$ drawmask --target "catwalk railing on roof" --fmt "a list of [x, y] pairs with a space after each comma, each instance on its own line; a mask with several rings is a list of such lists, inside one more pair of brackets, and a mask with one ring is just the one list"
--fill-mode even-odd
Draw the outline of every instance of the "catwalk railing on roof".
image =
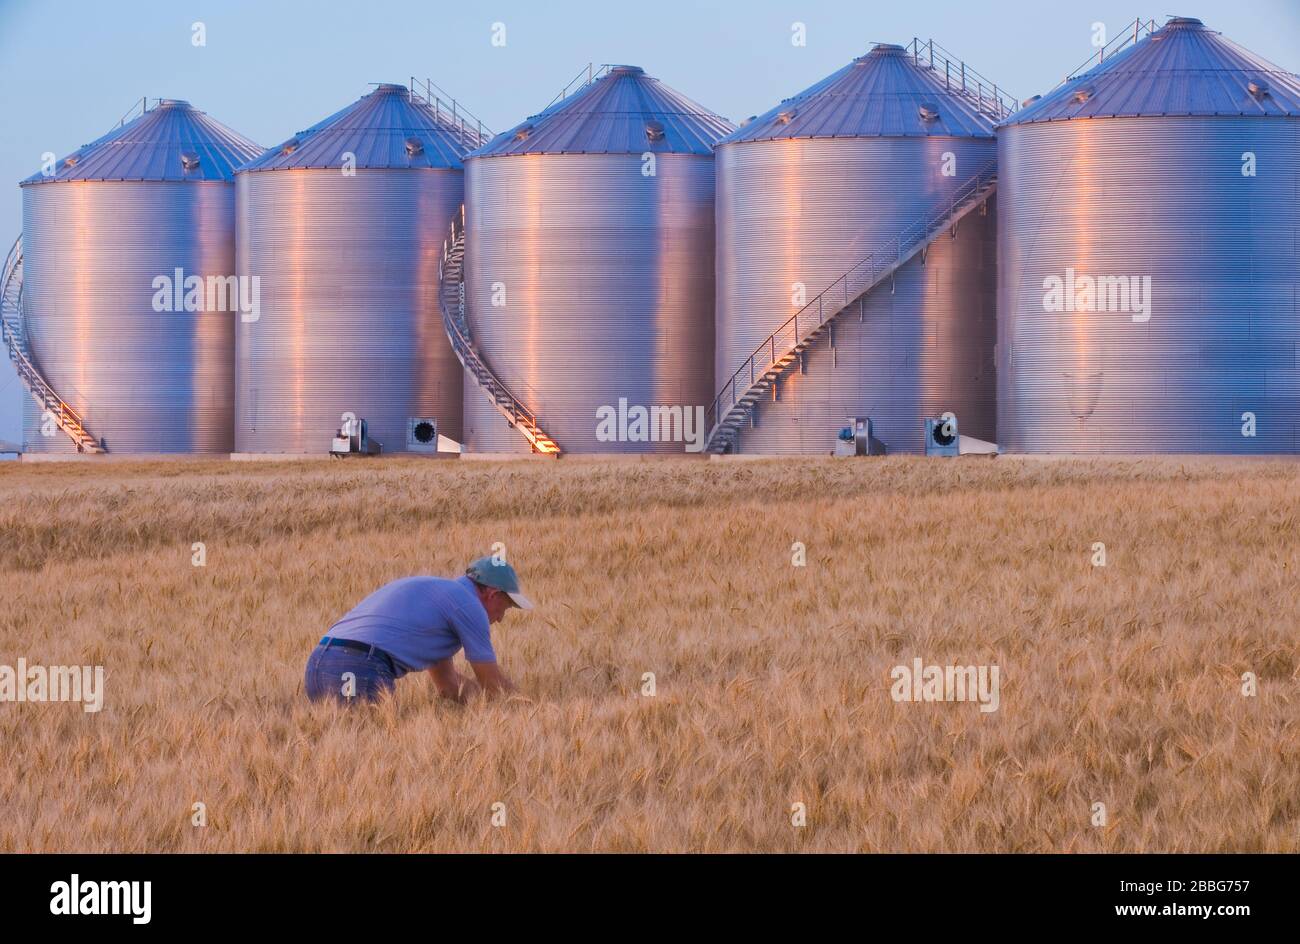
[[1112, 39], [1106, 43], [1083, 63], [1068, 74], [1058, 87], [1099, 65], [1131, 45], [1135, 44], [1141, 37], [1155, 32], [1158, 28], [1154, 19], [1144, 20], [1137, 18]]
[[412, 99], [423, 102], [433, 109], [439, 118], [457, 129], [465, 143], [472, 148], [476, 148], [490, 140], [493, 135], [491, 131], [480, 119], [429, 79], [420, 79], [410, 76], [410, 91]]
[[[148, 100], [147, 96], [140, 99], [133, 103], [132, 107], [124, 114], [115, 127], [120, 128], [130, 121], [144, 114], [149, 110]], [[154, 99], [156, 104], [161, 99]]]
[[916, 65], [930, 67], [943, 81], [946, 89], [961, 96], [977, 108], [978, 112], [995, 121], [1003, 120], [1016, 110], [1018, 103], [1016, 98], [933, 41], [914, 38], [907, 48]]
[[560, 92], [546, 107], [548, 109], [565, 98], [573, 92], [588, 85], [609, 72], [612, 67], [612, 64], [602, 64], [596, 67], [594, 63], [588, 63]]

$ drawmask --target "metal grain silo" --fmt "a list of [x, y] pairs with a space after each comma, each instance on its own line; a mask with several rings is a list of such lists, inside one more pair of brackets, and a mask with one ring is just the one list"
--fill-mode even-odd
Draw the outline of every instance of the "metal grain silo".
[[1275, 453], [1296, 451], [1300, 396], [1300, 282], [1295, 220], [1300, 216], [1300, 78], [1268, 63], [1190, 18], [1178, 17], [1142, 36], [1143, 25], [1134, 26], [1121, 51], [1107, 50], [1100, 65], [1041, 98], [1000, 128], [999, 430], [1004, 448], [1031, 453]]
[[[232, 444], [234, 310], [203, 290], [190, 296], [192, 310], [185, 310], [186, 279], [227, 282], [235, 273], [234, 168], [262, 152], [259, 147], [182, 101], [163, 100], [130, 121], [23, 182], [22, 357], [29, 358], [37, 377], [79, 416], [88, 435], [83, 445], [92, 452], [99, 446], [112, 453], [230, 452]], [[26, 399], [24, 438], [28, 452], [77, 452], [73, 440], [44, 419], [45, 407]]]
[[874, 434], [892, 452], [923, 452], [925, 418], [954, 411], [963, 434], [994, 440], [995, 217], [987, 205], [994, 183], [994, 121], [1014, 104], [995, 86], [931, 42], [906, 47], [883, 43], [816, 84], [745, 124], [717, 147], [717, 403], [710, 409], [711, 451], [828, 454], [851, 416], [868, 417]]
[[[615, 65], [543, 112], [498, 137], [467, 159], [467, 322], [472, 343], [507, 389], [537, 415], [540, 428], [567, 453], [683, 453], [681, 419], [657, 441], [644, 441], [635, 425], [636, 410], [698, 410], [711, 398], [714, 219], [713, 143], [733, 126], [635, 67]], [[481, 386], [467, 379], [465, 399], [467, 447], [478, 452], [529, 451], [530, 443], [503, 418]], [[601, 427], [600, 411], [633, 417], [625, 430]]]
[[443, 332], [437, 306], [438, 266], [442, 244], [463, 200], [463, 155], [480, 141], [478, 133], [440, 106], [400, 85], [385, 84], [239, 170], [237, 180], [239, 273], [260, 279], [261, 317], [238, 325], [236, 351], [237, 374], [236, 451], [251, 453], [325, 453], [346, 412], [367, 420], [370, 435], [388, 453], [408, 450], [408, 422], [415, 418], [436, 419], [439, 434], [461, 439], [462, 371]]

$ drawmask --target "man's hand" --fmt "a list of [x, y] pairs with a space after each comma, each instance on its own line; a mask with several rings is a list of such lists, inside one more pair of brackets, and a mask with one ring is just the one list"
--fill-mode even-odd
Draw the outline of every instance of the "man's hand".
[[474, 682], [456, 672], [453, 666], [452, 659], [448, 658], [435, 663], [427, 670], [440, 697], [446, 698], [462, 705], [472, 693]]
[[506, 677], [496, 662], [471, 662], [470, 665], [476, 677], [479, 686], [486, 697], [490, 698], [501, 695], [506, 695], [517, 690], [515, 685]]

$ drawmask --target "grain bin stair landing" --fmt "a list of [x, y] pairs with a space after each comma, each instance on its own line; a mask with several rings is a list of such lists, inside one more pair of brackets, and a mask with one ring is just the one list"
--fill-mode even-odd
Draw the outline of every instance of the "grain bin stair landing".
[[3, 340], [20, 379], [35, 401], [54, 418], [56, 424], [71, 440], [80, 453], [102, 453], [106, 451], [86, 429], [82, 419], [53, 389], [37, 368], [27, 347], [22, 307], [23, 265], [21, 236], [14, 244], [6, 260], [0, 282], [2, 293], [0, 297], [0, 329], [3, 333]]
[[510, 424], [522, 433], [536, 453], [558, 457], [562, 450], [540, 427], [536, 415], [517, 399], [491, 370], [473, 345], [465, 315], [465, 297], [463, 276], [465, 250], [464, 205], [453, 220], [449, 237], [445, 242], [439, 269], [439, 305], [443, 324], [452, 347], [461, 363]]
[[801, 355], [830, 330], [837, 317], [946, 232], [954, 233], [959, 220], [985, 203], [997, 191], [996, 161], [990, 161], [957, 188], [948, 202], [927, 216], [920, 218], [861, 260], [774, 331], [730, 377], [709, 408], [708, 419], [712, 421], [705, 451], [716, 454], [726, 453], [757, 403], [785, 371], [800, 360]]

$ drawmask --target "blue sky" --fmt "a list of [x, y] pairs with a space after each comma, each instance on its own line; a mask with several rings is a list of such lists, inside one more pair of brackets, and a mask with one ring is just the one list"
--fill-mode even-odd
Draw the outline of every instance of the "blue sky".
[[[906, 3], [865, 0], [790, 0], [559, 2], [394, 2], [390, 0], [292, 2], [233, 0], [122, 0], [118, 2], [0, 0], [0, 109], [6, 117], [0, 145], [0, 179], [11, 187], [0, 205], [0, 239], [6, 250], [21, 228], [19, 180], [38, 170], [43, 151], [65, 154], [108, 130], [141, 96], [183, 98], [262, 145], [272, 145], [356, 99], [373, 83], [427, 75], [498, 131], [541, 109], [588, 61], [635, 64], [733, 121], [758, 113], [819, 79], [879, 41], [906, 43], [914, 36], [931, 37], [1022, 99], [1049, 89], [1091, 54], [1092, 23], [1104, 22], [1112, 35], [1139, 15], [1162, 22], [1168, 13], [1195, 16], [1261, 56], [1300, 72], [1300, 0], [1195, 0], [1193, 6], [1172, 11], [1107, 0], [916, 0]], [[0, 439], [19, 440], [22, 389], [6, 357], [0, 359]], [[206, 46], [193, 46], [191, 28], [197, 20], [206, 26]], [[793, 23], [806, 24], [806, 46], [791, 44]], [[492, 46], [493, 23], [505, 24], [505, 46]]]

